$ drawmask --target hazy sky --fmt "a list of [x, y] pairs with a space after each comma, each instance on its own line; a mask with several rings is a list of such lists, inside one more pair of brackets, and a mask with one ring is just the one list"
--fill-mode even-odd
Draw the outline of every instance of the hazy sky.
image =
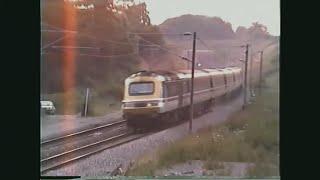
[[152, 24], [158, 25], [168, 18], [179, 16], [185, 14], [203, 15], [210, 16], [215, 16], [220, 17], [224, 20], [231, 23], [234, 30], [239, 26], [243, 26], [247, 27], [251, 26], [252, 22], [258, 22], [267, 26], [269, 32], [274, 35], [280, 35], [280, 0], [140, 0], [140, 2], [146, 2]]

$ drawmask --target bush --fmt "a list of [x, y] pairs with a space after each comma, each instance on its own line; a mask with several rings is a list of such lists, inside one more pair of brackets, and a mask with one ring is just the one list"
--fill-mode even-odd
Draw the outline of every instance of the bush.
[[279, 176], [279, 166], [276, 166], [264, 163], [258, 163], [252, 167], [248, 168], [247, 172], [247, 176], [254, 177], [261, 177], [259, 178], [266, 177], [275, 176]]
[[[84, 110], [85, 102], [85, 98], [86, 90], [82, 89], [77, 89], [62, 93], [42, 95], [42, 99], [49, 100], [53, 102], [56, 109], [56, 114], [78, 114]], [[91, 87], [88, 102], [88, 109], [87, 116], [101, 116], [113, 111], [119, 110], [121, 105], [120, 101], [111, 95], [107, 95], [100, 93], [104, 91], [95, 90]]]
[[204, 167], [205, 168], [209, 170], [224, 169], [224, 167], [223, 163], [211, 160], [209, 160], [205, 162]]
[[76, 114], [80, 112], [82, 107], [81, 105], [83, 102], [84, 97], [83, 96], [81, 92], [78, 90], [74, 89], [63, 93], [58, 93], [52, 94], [42, 95], [42, 99], [52, 101], [56, 109], [56, 114]]
[[153, 176], [156, 168], [156, 164], [154, 162], [150, 161], [147, 162], [139, 165], [140, 166], [133, 167], [133, 168], [128, 170], [126, 173], [126, 175], [133, 176], [142, 176], [140, 175], [149, 176]]

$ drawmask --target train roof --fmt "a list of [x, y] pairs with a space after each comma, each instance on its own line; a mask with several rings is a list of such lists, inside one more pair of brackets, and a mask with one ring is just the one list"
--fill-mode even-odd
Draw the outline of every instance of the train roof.
[[173, 71], [166, 71], [162, 70], [158, 70], [156, 71], [140, 71], [135, 73], [130, 76], [131, 77], [133, 78], [137, 76], [160, 76], [158, 75], [165, 77], [167, 79], [176, 80], [180, 78], [177, 76], [177, 72]]
[[[139, 76], [149, 76], [160, 77], [158, 76], [164, 77], [161, 79], [168, 80], [176, 80], [180, 79], [191, 78], [191, 70], [185, 70], [169, 71], [161, 70], [158, 70], [154, 71], [140, 71], [133, 74], [128, 78], [133, 78]], [[196, 70], [195, 71], [194, 77], [201, 77], [211, 75], [224, 74], [228, 74], [234, 72], [240, 72], [242, 68], [238, 67], [228, 67], [226, 68], [211, 68], [206, 69]]]

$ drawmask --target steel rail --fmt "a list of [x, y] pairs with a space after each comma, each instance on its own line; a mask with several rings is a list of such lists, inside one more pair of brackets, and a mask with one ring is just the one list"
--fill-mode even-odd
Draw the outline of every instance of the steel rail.
[[88, 129], [84, 130], [74, 133], [69, 134], [64, 136], [59, 137], [47, 140], [41, 142], [41, 146], [42, 145], [56, 141], [71, 137], [76, 136], [80, 134], [88, 133], [89, 132], [100, 129], [105, 128], [111, 127], [115, 125], [121, 124], [126, 122], [126, 120], [123, 120], [115, 122], [108, 124], [104, 125], [93, 128]]
[[62, 153], [51, 156], [47, 158], [41, 160], [40, 162], [43, 163], [43, 162], [51, 160], [65, 155], [74, 152], [90, 147], [101, 144], [102, 143], [109, 141], [111, 141], [120, 137], [122, 137], [126, 135], [128, 135], [128, 133], [122, 133], [122, 134], [111, 137], [97, 142], [82, 146], [78, 148], [73, 149]]
[[138, 139], [147, 135], [148, 134], [142, 134], [134, 136], [131, 136], [133, 137], [123, 141], [120, 141], [124, 138], [129, 137], [134, 134], [131, 132], [129, 133], [124, 133], [107, 139], [94, 143], [66, 152], [44, 159], [41, 160], [41, 163], [48, 161], [64, 156], [73, 152], [79, 151], [87, 148], [99, 145], [108, 141], [111, 141], [120, 138], [119, 142], [113, 142], [116, 144], [106, 145], [106, 146], [93, 151], [88, 152], [84, 154], [79, 155], [70, 159], [57, 163], [54, 164], [48, 167], [41, 169], [41, 173], [43, 173], [47, 171], [55, 168], [60, 167], [66, 164], [83, 158], [104, 150], [107, 149], [118, 146], [125, 143]]

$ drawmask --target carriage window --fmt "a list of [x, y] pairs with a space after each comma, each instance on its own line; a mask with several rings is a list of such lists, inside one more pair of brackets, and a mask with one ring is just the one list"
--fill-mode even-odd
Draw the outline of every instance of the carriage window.
[[210, 78], [206, 77], [204, 78], [195, 78], [194, 84], [194, 88], [196, 91], [201, 90], [209, 89], [210, 87]]
[[201, 85], [202, 87], [201, 80], [200, 78], [199, 78], [195, 78], [194, 81], [194, 89], [195, 91], [202, 90], [202, 88]]
[[227, 84], [232, 84], [234, 80], [233, 79], [233, 75], [231, 74], [226, 75], [227, 77]]
[[214, 76], [215, 87], [217, 88], [225, 85], [225, 83], [224, 76], [222, 75], [218, 75]]
[[129, 87], [129, 94], [134, 96], [137, 95], [146, 95], [153, 94], [154, 90], [154, 83], [152, 82], [140, 82], [138, 83], [134, 82], [136, 83], [131, 83]]

